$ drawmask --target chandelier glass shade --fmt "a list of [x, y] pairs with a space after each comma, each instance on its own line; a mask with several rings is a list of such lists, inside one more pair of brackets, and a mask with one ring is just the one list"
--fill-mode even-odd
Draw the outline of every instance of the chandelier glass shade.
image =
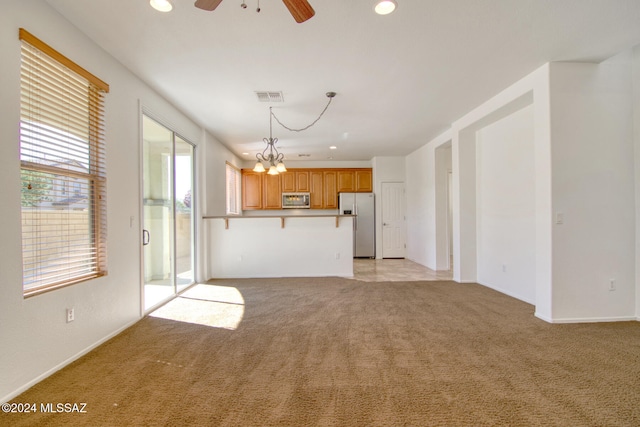
[[278, 141], [278, 139], [272, 137], [272, 112], [270, 106], [270, 133], [269, 138], [264, 138], [263, 140], [267, 146], [262, 153], [256, 154], [257, 161], [253, 171], [256, 172], [265, 172], [266, 170], [264, 163], [266, 163], [269, 168], [267, 173], [271, 175], [277, 175], [282, 172], [286, 172], [287, 170], [284, 164], [284, 153], [279, 153], [275, 145]]

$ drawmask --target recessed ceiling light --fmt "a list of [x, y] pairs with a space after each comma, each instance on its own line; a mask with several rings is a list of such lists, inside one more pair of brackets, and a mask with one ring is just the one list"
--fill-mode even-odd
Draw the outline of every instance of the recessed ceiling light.
[[173, 7], [170, 1], [168, 0], [150, 0], [150, 5], [155, 9], [161, 12], [167, 12], [171, 11]]
[[243, 152], [242, 155], [249, 155], [249, 153], [247, 152]]
[[397, 4], [395, 0], [381, 0], [376, 2], [374, 9], [376, 13], [381, 15], [385, 15], [389, 14], [393, 12], [397, 6]]
[[336, 150], [337, 148], [337, 146], [330, 146], [329, 149], [332, 150]]

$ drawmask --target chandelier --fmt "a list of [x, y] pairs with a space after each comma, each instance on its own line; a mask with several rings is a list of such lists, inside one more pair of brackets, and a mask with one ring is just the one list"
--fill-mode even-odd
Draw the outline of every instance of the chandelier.
[[253, 170], [255, 172], [265, 172], [266, 170], [264, 163], [268, 164], [268, 174], [273, 175], [277, 175], [282, 172], [286, 172], [287, 170], [284, 164], [284, 154], [279, 152], [275, 146], [279, 139], [272, 137], [272, 119], [275, 118], [278, 123], [287, 130], [294, 132], [300, 132], [306, 130], [316, 124], [324, 114], [331, 103], [332, 99], [336, 96], [336, 92], [327, 92], [326, 95], [329, 100], [324, 109], [316, 119], [309, 125], [299, 129], [290, 128], [283, 124], [272, 112], [272, 107], [269, 108], [270, 113], [270, 125], [269, 138], [264, 138], [263, 140], [267, 146], [262, 153], [257, 153], [256, 155], [257, 161]]
[[279, 153], [275, 145], [278, 141], [278, 139], [272, 137], [272, 119], [273, 115], [272, 111], [272, 107], [270, 107], [270, 129], [269, 138], [264, 138], [263, 140], [267, 145], [263, 152], [256, 154], [257, 161], [253, 171], [256, 172], [263, 172], [266, 170], [262, 162], [268, 163], [269, 167], [268, 174], [273, 175], [277, 175], [281, 172], [286, 172], [286, 168], [283, 162], [284, 158], [284, 153]]

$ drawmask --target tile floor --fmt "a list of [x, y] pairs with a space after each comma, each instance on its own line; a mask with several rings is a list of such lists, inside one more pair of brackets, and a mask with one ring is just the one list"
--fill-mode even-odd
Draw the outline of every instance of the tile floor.
[[435, 271], [407, 259], [354, 259], [354, 275], [353, 279], [357, 280], [373, 282], [382, 281], [414, 281], [437, 280], [452, 280], [452, 271]]

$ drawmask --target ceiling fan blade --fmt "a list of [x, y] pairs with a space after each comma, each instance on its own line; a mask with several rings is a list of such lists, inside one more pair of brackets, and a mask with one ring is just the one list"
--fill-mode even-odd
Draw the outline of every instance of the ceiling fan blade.
[[302, 23], [314, 16], [315, 12], [307, 0], [283, 0], [284, 3], [297, 23]]
[[215, 10], [222, 0], [196, 0], [194, 5], [198, 8], [208, 11], [211, 11]]

